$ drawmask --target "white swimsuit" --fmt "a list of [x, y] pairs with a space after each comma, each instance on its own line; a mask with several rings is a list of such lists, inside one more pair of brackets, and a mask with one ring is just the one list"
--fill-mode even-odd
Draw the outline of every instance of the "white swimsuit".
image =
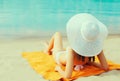
[[[60, 55], [63, 54], [65, 54], [65, 60], [68, 56], [67, 57], [67, 52], [62, 50], [60, 51], [54, 52], [56, 53], [55, 58], [56, 63], [60, 65], [61, 65], [60, 61], [59, 58], [60, 60]], [[84, 68], [84, 66], [82, 65], [76, 65], [74, 68], [75, 71], [78, 71]]]
[[60, 60], [59, 62], [60, 56], [61, 54], [65, 54], [66, 57], [67, 55], [66, 51], [58, 51], [57, 53], [56, 51], [55, 60], [57, 64], [60, 64]]

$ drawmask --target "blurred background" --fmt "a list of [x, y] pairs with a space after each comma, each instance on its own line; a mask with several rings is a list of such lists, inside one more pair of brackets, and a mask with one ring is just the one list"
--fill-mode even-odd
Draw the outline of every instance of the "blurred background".
[[109, 33], [110, 35], [120, 34], [120, 0], [0, 0], [0, 38], [11, 38], [30, 37], [46, 37], [51, 35], [56, 31], [60, 31], [65, 37], [66, 35], [66, 24], [70, 17], [76, 14], [85, 12], [93, 14], [95, 16], [108, 27]]

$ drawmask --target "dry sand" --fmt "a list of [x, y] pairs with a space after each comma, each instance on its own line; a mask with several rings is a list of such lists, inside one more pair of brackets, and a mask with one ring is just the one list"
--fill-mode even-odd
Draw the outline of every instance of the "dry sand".
[[[44, 79], [31, 68], [26, 60], [21, 56], [22, 52], [27, 51], [39, 51], [44, 49], [43, 42], [48, 39], [13, 39], [15, 40], [9, 39], [10, 40], [6, 39], [6, 40], [1, 39], [0, 42], [0, 81], [48, 81]], [[112, 61], [120, 64], [120, 35], [116, 35], [118, 36], [109, 36], [105, 41], [104, 46], [104, 50], [106, 58]], [[88, 81], [119, 81], [120, 77], [120, 70], [115, 70], [105, 73], [102, 74], [98, 76], [94, 76], [84, 77], [78, 79], [75, 81], [81, 81], [79, 80]], [[67, 40], [65, 38], [64, 40], [64, 46], [65, 48], [68, 44]]]

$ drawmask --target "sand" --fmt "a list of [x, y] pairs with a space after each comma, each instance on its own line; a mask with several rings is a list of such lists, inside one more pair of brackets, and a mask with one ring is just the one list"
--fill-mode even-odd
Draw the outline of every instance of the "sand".
[[[43, 44], [44, 41], [48, 40], [48, 38], [46, 39], [39, 38], [35, 39], [35, 38], [24, 39], [20, 38], [22, 39], [1, 39], [0, 42], [0, 81], [48, 81], [44, 79], [43, 78], [43, 77], [35, 72], [29, 65], [27, 61], [21, 56], [22, 52], [27, 51], [39, 51], [45, 49], [45, 48]], [[104, 46], [104, 50], [106, 58], [116, 63], [119, 63], [120, 65], [120, 35], [116, 35], [118, 36], [109, 36], [105, 41]], [[119, 81], [120, 77], [120, 70], [114, 70], [106, 73], [104, 73], [98, 76], [94, 76], [84, 77], [78, 79], [75, 81], [81, 81], [79, 80], [88, 81]], [[66, 39], [64, 39], [64, 47], [68, 46], [68, 43]]]

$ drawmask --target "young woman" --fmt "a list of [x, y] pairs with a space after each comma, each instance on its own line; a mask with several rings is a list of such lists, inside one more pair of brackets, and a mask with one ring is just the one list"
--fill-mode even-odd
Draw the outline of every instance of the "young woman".
[[[72, 71], [75, 70], [79, 71], [84, 68], [85, 65], [90, 64], [100, 68], [106, 71], [108, 70], [108, 65], [102, 49], [102, 45], [104, 40], [107, 36], [108, 32], [106, 26], [99, 21], [93, 16], [89, 14], [85, 13], [81, 13], [74, 16], [68, 21], [67, 26], [67, 34], [68, 40], [70, 44], [70, 47], [67, 48], [66, 51], [64, 50], [62, 42], [62, 37], [60, 33], [58, 32], [55, 33], [52, 37], [49, 43], [46, 51], [48, 54], [52, 54], [57, 64], [58, 64], [55, 69], [64, 77], [66, 78], [70, 78], [72, 74]], [[95, 63], [95, 56], [97, 56], [100, 63]], [[61, 65], [65, 65], [66, 67], [64, 71], [61, 67]]]

